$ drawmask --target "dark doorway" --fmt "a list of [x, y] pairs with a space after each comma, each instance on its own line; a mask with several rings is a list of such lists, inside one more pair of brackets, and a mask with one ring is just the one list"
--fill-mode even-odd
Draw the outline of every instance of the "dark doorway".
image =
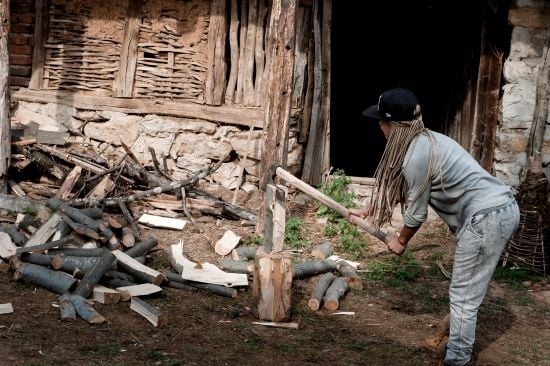
[[385, 140], [376, 122], [362, 116], [363, 109], [377, 102], [379, 95], [385, 90], [396, 87], [404, 87], [413, 90], [421, 101], [425, 126], [443, 133], [459, 107], [467, 84], [471, 78], [469, 70], [476, 70], [479, 59], [481, 20], [485, 1], [471, 0], [451, 2], [416, 0], [387, 0], [375, 2], [365, 2], [360, 10], [353, 2], [333, 1], [332, 41], [331, 118], [330, 124], [331, 142], [331, 165], [334, 169], [343, 169], [348, 176], [372, 176], [385, 146]]

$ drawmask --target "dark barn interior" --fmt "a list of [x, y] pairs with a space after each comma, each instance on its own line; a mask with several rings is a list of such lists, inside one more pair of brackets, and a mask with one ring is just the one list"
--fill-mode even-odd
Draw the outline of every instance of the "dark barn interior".
[[413, 90], [421, 101], [425, 126], [444, 133], [461, 107], [467, 86], [476, 70], [479, 60], [480, 39], [482, 18], [488, 4], [483, 1], [440, 2], [421, 0], [392, 0], [365, 3], [360, 10], [346, 2], [333, 2], [332, 40], [331, 119], [330, 123], [331, 163], [333, 170], [343, 169], [348, 176], [373, 176], [378, 161], [383, 151], [385, 141], [376, 121], [369, 120], [362, 116], [363, 109], [377, 102], [379, 95], [385, 90], [399, 86]]

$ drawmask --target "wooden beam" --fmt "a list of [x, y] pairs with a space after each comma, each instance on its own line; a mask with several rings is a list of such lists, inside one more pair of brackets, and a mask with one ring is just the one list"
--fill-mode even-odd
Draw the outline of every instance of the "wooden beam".
[[35, 12], [34, 43], [32, 65], [32, 74], [29, 85], [29, 89], [39, 89], [42, 87], [44, 72], [43, 68], [45, 59], [45, 45], [48, 33], [48, 0], [36, 0], [35, 7]]
[[21, 101], [44, 103], [57, 103], [81, 109], [114, 111], [126, 113], [167, 115], [176, 117], [195, 118], [224, 123], [244, 126], [262, 128], [264, 115], [263, 109], [258, 108], [234, 106], [210, 106], [187, 102], [175, 102], [166, 100], [148, 99], [127, 99], [87, 95], [83, 93], [75, 93], [60, 91], [35, 91], [22, 88], [13, 94], [14, 99]]
[[208, 66], [205, 85], [205, 102], [209, 105], [221, 105], [224, 98], [224, 94], [226, 82], [226, 76], [225, 49], [227, 34], [226, 0], [213, 0], [211, 4], [211, 10], [209, 27], [208, 32]]
[[123, 43], [121, 47], [121, 54], [119, 68], [114, 83], [114, 95], [118, 97], [132, 97], [136, 69], [137, 63], [138, 49], [139, 31], [141, 23], [141, 0], [129, 0], [127, 4], [127, 9]]
[[10, 137], [11, 133], [10, 120], [10, 93], [9, 70], [9, 63], [8, 40], [10, 25], [10, 21], [9, 4], [8, 0], [1, 0], [0, 3], [0, 94], [0, 184], [0, 193], [7, 193], [8, 189], [8, 171], [10, 164], [11, 152]]
[[541, 28], [548, 27], [550, 23], [550, 8], [544, 8], [525, 7], [521, 8], [510, 9], [508, 13], [508, 23], [512, 25], [517, 26], [529, 28]]

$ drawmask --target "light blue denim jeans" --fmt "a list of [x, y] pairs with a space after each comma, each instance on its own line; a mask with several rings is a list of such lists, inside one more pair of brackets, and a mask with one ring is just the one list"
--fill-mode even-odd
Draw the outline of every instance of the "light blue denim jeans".
[[518, 226], [520, 217], [519, 209], [516, 202], [513, 198], [509, 203], [480, 211], [473, 215], [457, 238], [457, 247], [455, 252], [451, 284], [449, 289], [450, 307], [450, 327], [449, 336], [445, 358], [445, 364], [452, 366], [462, 366], [467, 364], [470, 360], [474, 343], [478, 310], [485, 296], [492, 276], [501, 256], [503, 249], [514, 233]]

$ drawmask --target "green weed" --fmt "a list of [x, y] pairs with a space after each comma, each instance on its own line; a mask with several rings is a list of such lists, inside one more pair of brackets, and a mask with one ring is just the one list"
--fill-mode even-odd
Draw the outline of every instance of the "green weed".
[[292, 216], [287, 219], [285, 226], [285, 242], [290, 248], [295, 249], [306, 248], [309, 246], [309, 242], [304, 238], [303, 233], [303, 220], [299, 217]]

